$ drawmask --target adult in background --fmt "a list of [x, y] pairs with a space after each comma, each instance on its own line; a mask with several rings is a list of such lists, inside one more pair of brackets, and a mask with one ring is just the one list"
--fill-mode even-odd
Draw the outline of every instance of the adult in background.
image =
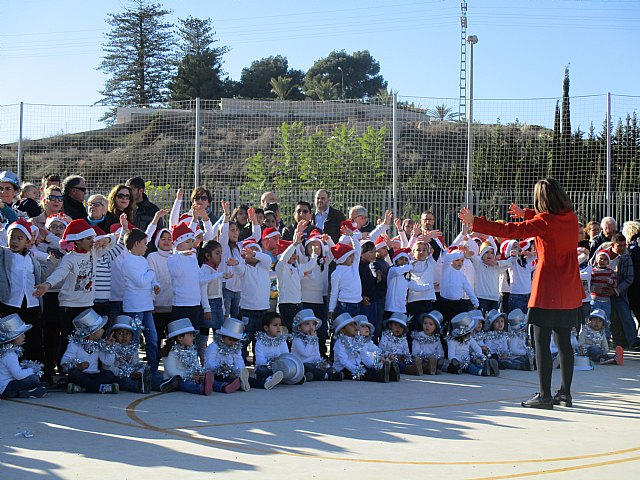
[[42, 195], [48, 187], [53, 186], [61, 187], [62, 181], [60, 176], [56, 174], [50, 174], [42, 176], [40, 190]]
[[294, 210], [294, 221], [291, 225], [284, 228], [282, 232], [282, 239], [288, 241], [292, 241], [299, 222], [304, 220], [308, 222], [309, 224], [303, 233], [304, 238], [308, 237], [309, 233], [315, 228], [311, 223], [311, 206], [309, 202], [303, 201], [298, 201]]
[[628, 221], [623, 223], [622, 231], [627, 243], [628, 249], [632, 262], [634, 275], [634, 279], [632, 284], [627, 291], [627, 297], [629, 301], [629, 305], [632, 312], [636, 319], [640, 320], [640, 221]]
[[[144, 180], [140, 177], [134, 177], [127, 180], [125, 184], [130, 189], [136, 209], [136, 224], [140, 230], [145, 231], [147, 227], [152, 221], [155, 213], [160, 210], [158, 206], [151, 202], [145, 192], [146, 186]], [[161, 219], [156, 229], [159, 230], [164, 227]]]
[[31, 222], [39, 228], [44, 228], [48, 217], [54, 215], [58, 215], [61, 211], [63, 204], [64, 196], [63, 198], [61, 187], [55, 185], [55, 184], [45, 188], [41, 201], [42, 213], [39, 215], [30, 219]]
[[601, 231], [591, 239], [590, 244], [590, 258], [593, 258], [596, 253], [601, 245], [606, 242], [611, 242], [614, 234], [618, 231], [617, 226], [616, 220], [612, 217], [604, 217], [601, 221], [600, 228], [601, 226]]
[[368, 212], [364, 206], [358, 205], [351, 208], [349, 212], [349, 219], [356, 224], [359, 231], [363, 233], [369, 233], [376, 227], [369, 221]]
[[[514, 204], [510, 205], [509, 212], [513, 218], [525, 218], [522, 222], [501, 224], [474, 215], [467, 207], [460, 210], [459, 217], [464, 225], [470, 225], [474, 232], [509, 238], [523, 238], [534, 237], [539, 262], [533, 278], [529, 307], [528, 320], [533, 326], [540, 391], [531, 398], [521, 403], [522, 407], [550, 409], [555, 405], [572, 406], [572, 400], [570, 391], [573, 373], [574, 359], [571, 343], [571, 329], [582, 317], [582, 301], [584, 290], [580, 279], [578, 262], [576, 253], [578, 221], [571, 201], [557, 181], [549, 178], [538, 181], [534, 188], [533, 209], [524, 210]], [[559, 351], [562, 382], [560, 390], [552, 398], [551, 383], [553, 366], [550, 348], [550, 341], [552, 332]]]
[[635, 350], [640, 350], [640, 338], [638, 338], [638, 327], [632, 315], [628, 297], [628, 289], [634, 282], [634, 270], [633, 261], [627, 249], [627, 244], [624, 235], [618, 233], [612, 234], [611, 250], [616, 256], [611, 262], [610, 268], [614, 269], [616, 276], [617, 284], [615, 288], [609, 288], [611, 295], [611, 305], [612, 309], [611, 330], [613, 338], [617, 345]]
[[17, 196], [20, 191], [20, 182], [16, 174], [10, 171], [2, 171], [0, 174], [0, 222], [4, 223], [8, 225], [18, 219], [18, 214], [13, 207]]
[[84, 204], [85, 197], [87, 190], [86, 182], [84, 178], [78, 175], [72, 175], [63, 179], [62, 188], [64, 198], [63, 205], [63, 209], [64, 213], [74, 220], [77, 219], [83, 219], [87, 217], [87, 211]]
[[[121, 214], [126, 214], [129, 222], [137, 226], [136, 220], [136, 206], [133, 200], [133, 196], [130, 188], [124, 184], [118, 184], [112, 188], [107, 198], [108, 202], [108, 212], [114, 217], [114, 223], [118, 223]], [[108, 229], [104, 231], [108, 233]]]
[[276, 193], [272, 191], [268, 191], [266, 192], [265, 192], [261, 195], [260, 204], [263, 209], [267, 209], [268, 205], [271, 204], [277, 204], [278, 202], [278, 197]]
[[345, 215], [342, 212], [331, 207], [331, 198], [326, 189], [318, 189], [315, 194], [315, 204], [316, 210], [312, 220], [314, 225], [330, 236], [335, 243], [337, 243], [340, 237], [340, 223], [346, 219]]
[[593, 220], [592, 220], [587, 223], [587, 224], [584, 229], [585, 234], [585, 238], [590, 242], [600, 233], [601, 233], [601, 228], [599, 223]]
[[90, 196], [87, 203], [88, 211], [88, 215], [86, 219], [90, 226], [95, 226], [99, 228], [104, 232], [109, 232], [111, 225], [120, 222], [108, 210], [108, 201], [106, 197], [100, 194], [95, 194]]

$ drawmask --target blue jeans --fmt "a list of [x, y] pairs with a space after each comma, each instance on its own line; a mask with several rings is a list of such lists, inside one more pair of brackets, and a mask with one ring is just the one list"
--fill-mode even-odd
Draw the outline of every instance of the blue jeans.
[[341, 314], [346, 312], [350, 314], [352, 317], [358, 315], [360, 312], [360, 303], [352, 303], [342, 302], [338, 301], [333, 316], [334, 319]]
[[41, 385], [38, 375], [31, 375], [19, 380], [13, 380], [8, 383], [5, 388], [0, 398], [13, 398], [17, 397], [20, 391], [33, 389]]
[[239, 315], [239, 307], [241, 296], [241, 292], [235, 292], [223, 287], [224, 313], [225, 317], [232, 317], [238, 319]]
[[586, 346], [586, 352], [589, 357], [594, 361], [597, 362], [601, 359], [607, 357], [607, 352], [603, 352], [603, 351], [599, 345], [588, 345], [590, 346]]
[[528, 312], [528, 303], [530, 294], [515, 294], [511, 293], [509, 296], [509, 312], [510, 312], [518, 308], [525, 314]]
[[184, 380], [180, 379], [180, 384], [179, 382], [178, 390], [194, 394], [202, 394], [202, 384], [197, 383], [191, 380]]
[[[250, 310], [242, 309], [240, 313], [240, 320], [244, 323], [245, 327], [244, 332], [251, 341], [253, 351], [255, 352], [255, 333], [263, 330], [262, 327], [262, 323], [264, 316], [267, 312], [267, 310]], [[242, 348], [242, 353], [246, 365], [248, 354], [248, 342], [244, 342]]]
[[475, 375], [479, 375], [482, 370], [483, 370], [483, 366], [479, 366], [474, 363], [470, 363], [466, 368], [464, 371], [469, 374]]
[[363, 305], [360, 305], [360, 314], [365, 315], [370, 323], [375, 326], [374, 336], [376, 333], [380, 333], [380, 329], [378, 325], [376, 325], [377, 319], [378, 318], [377, 311], [377, 305], [374, 301], [372, 304], [367, 306]]
[[[134, 318], [141, 319], [144, 330], [145, 340], [145, 350], [148, 364], [152, 372], [158, 371], [159, 360], [158, 355], [158, 337], [153, 316], [152, 311], [148, 311], [144, 312], [127, 312], [124, 314]], [[139, 330], [135, 332], [135, 341], [139, 343], [140, 341], [140, 332]]]
[[633, 318], [629, 304], [624, 298], [618, 296], [614, 296], [610, 298], [613, 311], [620, 322], [626, 339], [629, 345], [632, 346], [638, 342], [638, 326]]

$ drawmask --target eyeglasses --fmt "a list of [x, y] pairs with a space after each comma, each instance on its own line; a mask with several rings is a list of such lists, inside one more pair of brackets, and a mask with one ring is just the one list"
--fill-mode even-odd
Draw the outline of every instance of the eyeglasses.
[[130, 199], [130, 195], [128, 194], [117, 193], [116, 198], [126, 200], [124, 199], [128, 200]]
[[87, 191], [87, 188], [85, 187], [71, 187], [74, 189], [82, 191], [83, 193]]
[[208, 196], [204, 195], [200, 196], [195, 196], [194, 199], [196, 201], [207, 201], [209, 200]]
[[91, 202], [87, 204], [90, 207], [96, 208], [99, 207], [104, 207], [104, 204], [100, 202]]
[[49, 195], [46, 199], [49, 201], [63, 201], [64, 197], [61, 195]]

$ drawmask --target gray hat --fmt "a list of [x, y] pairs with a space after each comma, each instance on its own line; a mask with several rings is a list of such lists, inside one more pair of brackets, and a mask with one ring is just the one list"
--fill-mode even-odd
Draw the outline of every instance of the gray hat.
[[316, 317], [312, 309], [303, 309], [297, 313], [294, 317], [293, 322], [293, 328], [295, 328], [303, 323], [307, 321], [314, 321], [316, 324], [316, 328], [319, 328], [322, 324], [322, 320]]
[[7, 343], [17, 338], [28, 330], [32, 328], [32, 325], [24, 323], [18, 314], [14, 313], [0, 319], [0, 343]]
[[476, 320], [470, 316], [468, 312], [462, 312], [453, 317], [451, 321], [451, 327], [452, 331], [451, 333], [453, 337], [462, 336], [471, 332], [475, 328], [476, 324]]
[[334, 320], [334, 330], [337, 334], [343, 328], [347, 325], [351, 323], [357, 323], [349, 313], [345, 312], [341, 314]]
[[369, 333], [372, 336], [375, 331], [375, 326], [371, 323], [369, 321], [367, 316], [365, 315], [357, 315], [353, 317], [353, 320], [357, 322], [358, 326], [360, 326], [364, 325], [368, 326], [370, 330]]
[[230, 317], [224, 320], [224, 322], [222, 327], [216, 331], [216, 333], [239, 340], [243, 339], [244, 329], [244, 323], [240, 320]]
[[515, 331], [520, 330], [525, 327], [527, 322], [527, 318], [524, 312], [523, 313], [521, 309], [517, 308], [508, 313], [508, 319], [509, 327], [511, 331]]
[[110, 327], [109, 332], [112, 332], [119, 329], [126, 330], [133, 332], [140, 328], [138, 324], [135, 319], [127, 315], [118, 315], [115, 319], [115, 323]]
[[305, 370], [304, 369], [304, 365], [302, 361], [297, 355], [288, 352], [282, 354], [271, 361], [271, 368], [273, 372], [281, 371], [283, 374], [283, 378], [282, 382], [286, 384], [294, 385], [300, 382], [304, 377]]
[[604, 321], [605, 326], [609, 326], [610, 322], [606, 313], [603, 309], [598, 308], [594, 308], [590, 313], [589, 318], [599, 318]]
[[170, 322], [167, 326], [167, 332], [168, 330], [167, 338], [171, 338], [190, 332], [194, 332], [196, 331], [193, 327], [190, 319], [186, 318], [182, 318]]
[[487, 328], [490, 330], [492, 325], [494, 321], [501, 317], [506, 318], [506, 314], [498, 311], [499, 310], [493, 309], [489, 311], [488, 311], [486, 315]]
[[442, 313], [436, 310], [432, 310], [431, 312], [421, 314], [420, 319], [421, 321], [421, 325], [424, 320], [424, 318], [428, 317], [432, 319], [436, 325], [438, 333], [439, 332], [440, 332], [442, 324], [444, 320]]
[[479, 321], [485, 321], [485, 318], [481, 310], [475, 309], [474, 310], [470, 310], [468, 313], [470, 316], [478, 322]]
[[19, 190], [20, 186], [20, 182], [18, 176], [14, 173], [10, 171], [4, 171], [0, 172], [0, 182], [4, 182], [11, 183], [17, 187]]
[[84, 336], [90, 335], [102, 328], [108, 322], [108, 317], [103, 317], [90, 308], [85, 310], [75, 317], [72, 322], [77, 332]]
[[407, 327], [407, 323], [408, 319], [407, 315], [403, 313], [393, 312], [390, 317], [383, 321], [383, 327], [387, 327], [389, 322], [395, 322], [402, 325], [405, 329], [406, 331]]

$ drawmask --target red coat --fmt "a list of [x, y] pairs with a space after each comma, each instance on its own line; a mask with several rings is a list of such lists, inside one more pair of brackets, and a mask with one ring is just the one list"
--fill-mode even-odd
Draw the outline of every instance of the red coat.
[[526, 209], [524, 222], [503, 224], [490, 221], [483, 217], [475, 217], [472, 226], [473, 231], [500, 237], [520, 239], [534, 236], [538, 259], [537, 270], [533, 273], [532, 290], [528, 306], [546, 309], [568, 310], [580, 307], [584, 296], [584, 289], [581, 283], [577, 255], [578, 233], [578, 219], [574, 212], [559, 214], [542, 213], [536, 214], [534, 210]]

